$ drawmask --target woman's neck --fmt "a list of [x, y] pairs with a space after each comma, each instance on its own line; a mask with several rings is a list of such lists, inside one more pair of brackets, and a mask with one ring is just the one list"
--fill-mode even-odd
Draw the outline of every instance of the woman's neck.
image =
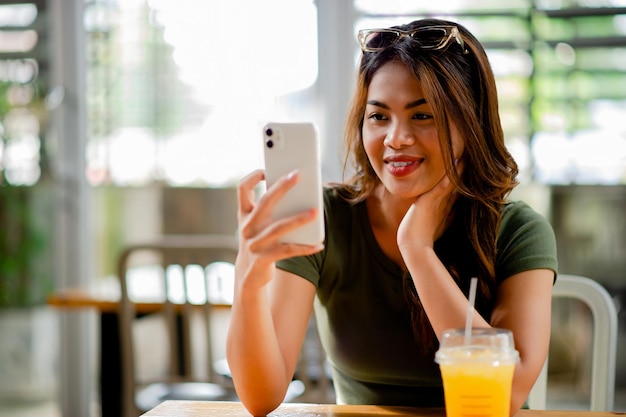
[[366, 204], [368, 216], [373, 232], [379, 246], [384, 253], [388, 257], [401, 267], [405, 267], [401, 254], [397, 245], [397, 231], [400, 223], [413, 201], [405, 199], [400, 199], [388, 193], [383, 187], [378, 187], [366, 200]]
[[385, 229], [386, 231], [396, 233], [400, 223], [408, 210], [413, 201], [412, 199], [402, 199], [389, 193], [383, 186], [379, 185], [366, 199], [370, 223], [373, 227]]

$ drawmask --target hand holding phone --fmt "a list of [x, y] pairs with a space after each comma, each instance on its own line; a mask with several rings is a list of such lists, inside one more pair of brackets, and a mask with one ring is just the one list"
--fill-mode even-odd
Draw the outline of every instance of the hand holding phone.
[[319, 142], [317, 131], [314, 125], [310, 123], [267, 123], [263, 129], [265, 169], [265, 175], [268, 188], [272, 186], [278, 178], [298, 169], [300, 178], [298, 182], [277, 204], [272, 215], [272, 220], [278, 220], [315, 207], [318, 211], [318, 215], [314, 221], [306, 224], [284, 235], [280, 240], [284, 242], [289, 242], [310, 245], [314, 245], [324, 242], [324, 221]]

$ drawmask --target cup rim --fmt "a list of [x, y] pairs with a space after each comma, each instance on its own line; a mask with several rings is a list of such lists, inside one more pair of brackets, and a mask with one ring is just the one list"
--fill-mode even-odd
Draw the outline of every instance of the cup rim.
[[[492, 327], [490, 328], [472, 328], [471, 338], [469, 344], [465, 344], [465, 329], [461, 328], [449, 329], [443, 332], [440, 341], [440, 346], [435, 355], [435, 362], [442, 364], [450, 363], [453, 361], [467, 363], [483, 363], [487, 362], [494, 363], [515, 363], [519, 362], [519, 353], [515, 348], [512, 330]], [[474, 351], [483, 350], [486, 354], [476, 355], [461, 355], [457, 353], [469, 347]], [[477, 344], [476, 341], [482, 338], [486, 340], [491, 337], [495, 337], [492, 343], [487, 343]], [[488, 354], [488, 350], [492, 350], [492, 354]]]

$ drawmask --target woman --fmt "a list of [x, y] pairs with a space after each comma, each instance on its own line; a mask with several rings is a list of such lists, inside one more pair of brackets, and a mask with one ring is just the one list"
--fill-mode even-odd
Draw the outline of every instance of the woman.
[[[346, 142], [356, 173], [349, 181], [325, 189], [325, 213], [306, 212], [272, 224], [269, 216], [276, 202], [299, 180], [297, 174], [284, 177], [256, 202], [253, 189], [264, 178], [262, 170], [251, 173], [239, 184], [240, 249], [236, 264], [236, 287], [226, 352], [239, 397], [252, 415], [265, 415], [280, 405], [294, 372], [311, 312], [314, 308], [321, 339], [330, 363], [337, 400], [341, 403], [363, 403], [389, 405], [444, 406], [442, 384], [434, 356], [442, 330], [464, 327], [470, 278], [479, 278], [473, 327], [497, 327], [511, 329], [522, 361], [516, 366], [512, 390], [511, 415], [523, 405], [545, 361], [549, 342], [551, 290], [557, 271], [555, 239], [549, 223], [523, 202], [508, 202], [506, 198], [516, 185], [517, 166], [505, 146], [499, 118], [495, 82], [483, 47], [463, 26], [447, 21], [428, 19], [384, 30], [360, 31], [362, 53], [356, 91], [347, 122]], [[279, 237], [319, 215], [326, 216], [326, 241], [315, 247], [279, 243]]]

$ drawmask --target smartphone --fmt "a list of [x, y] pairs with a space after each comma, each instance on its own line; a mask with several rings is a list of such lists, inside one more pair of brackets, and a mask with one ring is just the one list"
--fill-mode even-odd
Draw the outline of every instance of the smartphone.
[[269, 189], [280, 177], [297, 169], [300, 177], [298, 182], [277, 204], [272, 215], [274, 221], [313, 208], [317, 208], [319, 214], [314, 221], [290, 232], [282, 237], [280, 241], [311, 245], [322, 243], [324, 239], [324, 225], [323, 196], [321, 176], [320, 148], [318, 135], [316, 127], [311, 123], [287, 123], [269, 122], [263, 128], [263, 140], [266, 184]]

